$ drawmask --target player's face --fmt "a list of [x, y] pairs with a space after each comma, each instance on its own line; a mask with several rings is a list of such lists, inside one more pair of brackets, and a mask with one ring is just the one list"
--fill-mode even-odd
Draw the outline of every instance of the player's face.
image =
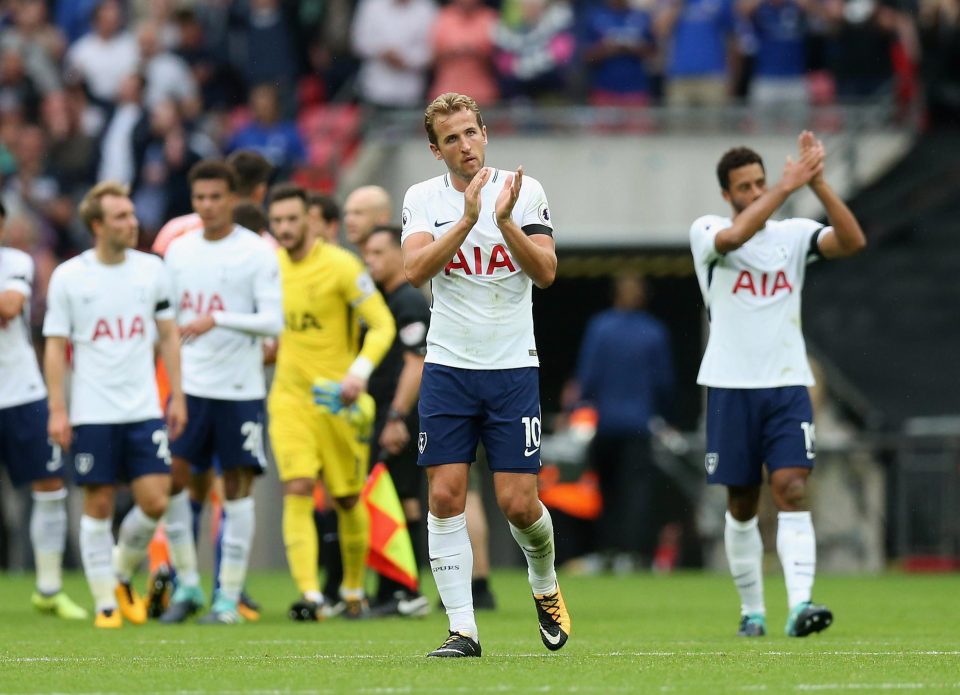
[[132, 201], [126, 196], [105, 195], [101, 199], [101, 205], [103, 212], [103, 219], [95, 224], [95, 230], [98, 240], [107, 245], [112, 251], [119, 252], [126, 249], [135, 247], [138, 239], [139, 226]]
[[307, 215], [303, 201], [299, 197], [280, 199], [269, 206], [269, 217], [270, 229], [276, 237], [280, 245], [290, 253], [296, 253], [302, 249], [307, 240], [308, 230]]
[[487, 143], [486, 128], [479, 126], [476, 115], [472, 111], [461, 109], [452, 114], [436, 116], [433, 127], [437, 137], [437, 146], [431, 143], [430, 147], [436, 158], [442, 160], [453, 175], [464, 181], [469, 181], [484, 167], [485, 147]]
[[191, 198], [193, 209], [200, 217], [206, 230], [216, 232], [232, 225], [232, 219], [234, 203], [234, 195], [230, 190], [227, 182], [220, 179], [203, 179], [193, 182], [191, 188]]
[[323, 239], [329, 242], [335, 241], [337, 234], [337, 226], [335, 222], [328, 223], [323, 216], [322, 209], [318, 206], [313, 206], [308, 209], [307, 214], [307, 219], [309, 234], [314, 238], [319, 239]]
[[764, 169], [759, 163], [753, 163], [729, 171], [729, 189], [723, 192], [723, 197], [732, 207], [735, 213], [738, 214], [760, 197], [767, 191], [767, 186]]
[[350, 243], [358, 246], [362, 244], [369, 235], [371, 230], [378, 224], [376, 207], [370, 199], [360, 193], [354, 193], [349, 196], [345, 202], [343, 212], [343, 220], [345, 236]]
[[373, 280], [381, 285], [387, 282], [402, 268], [402, 258], [401, 249], [395, 244], [387, 233], [378, 233], [370, 236], [364, 248], [363, 259]]

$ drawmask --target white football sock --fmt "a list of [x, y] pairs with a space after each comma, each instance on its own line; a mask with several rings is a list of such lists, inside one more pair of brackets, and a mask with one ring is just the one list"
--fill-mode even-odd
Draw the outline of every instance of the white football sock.
[[95, 602], [96, 612], [117, 608], [115, 589], [117, 584], [112, 561], [113, 540], [110, 519], [97, 519], [83, 514], [81, 518], [79, 539], [83, 569]]
[[540, 518], [526, 529], [520, 529], [510, 524], [511, 533], [525, 555], [528, 566], [528, 577], [533, 593], [539, 595], [556, 593], [557, 587], [557, 581], [554, 563], [555, 554], [552, 519], [547, 509], [541, 502], [542, 514]]
[[474, 612], [471, 580], [473, 565], [473, 554], [466, 524], [466, 515], [462, 513], [456, 516], [444, 519], [436, 517], [428, 512], [427, 519], [429, 556], [433, 576], [448, 617], [451, 631], [469, 634], [473, 639], [478, 639], [478, 632]]
[[67, 528], [67, 515], [65, 501], [68, 491], [64, 488], [53, 491], [36, 491], [32, 492], [33, 504], [30, 521], [30, 533], [36, 570], [36, 587], [40, 593], [48, 596], [58, 593], [62, 587], [62, 560], [66, 542]]
[[758, 518], [754, 517], [746, 522], [736, 521], [728, 510], [726, 520], [724, 537], [726, 553], [730, 569], [741, 600], [741, 611], [742, 615], [755, 614], [765, 614], [762, 567], [763, 559], [763, 546], [758, 526]]
[[193, 517], [188, 491], [184, 490], [170, 498], [165, 518], [165, 527], [170, 553], [171, 561], [176, 572], [178, 582], [187, 587], [195, 587], [199, 585], [199, 579], [197, 553], [192, 531]]
[[255, 526], [255, 511], [254, 500], [251, 496], [239, 499], [225, 501], [223, 506], [225, 513], [223, 528], [222, 555], [219, 574], [220, 586], [219, 591], [225, 598], [238, 602], [245, 582]]
[[810, 601], [816, 566], [816, 546], [814, 529], [810, 512], [782, 512], [778, 513], [777, 548], [783, 569], [788, 598], [788, 604], [791, 609], [799, 603]]
[[117, 578], [122, 582], [130, 582], [140, 564], [146, 556], [149, 544], [158, 525], [158, 520], [148, 517], [139, 506], [135, 505], [127, 514], [121, 524], [117, 541], [114, 551], [114, 568]]

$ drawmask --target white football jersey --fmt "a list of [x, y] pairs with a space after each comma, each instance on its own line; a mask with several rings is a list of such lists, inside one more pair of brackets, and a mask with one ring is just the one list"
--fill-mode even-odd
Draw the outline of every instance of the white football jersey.
[[73, 346], [73, 373], [70, 391], [70, 420], [73, 425], [127, 423], [162, 417], [154, 371], [154, 344], [149, 324], [157, 319], [164, 320], [174, 318], [170, 282], [161, 260], [153, 255], [129, 250], [123, 263], [105, 265], [97, 259], [94, 250], [89, 250], [55, 268], [50, 281], [43, 335], [69, 338]]
[[[172, 241], [164, 257], [173, 283], [178, 325], [184, 325], [199, 317], [220, 312], [228, 315], [270, 313], [277, 317], [277, 331], [282, 324], [281, 287], [276, 254], [265, 241], [252, 231], [238, 225], [225, 237], [215, 241], [205, 239], [201, 230], [190, 232]], [[251, 400], [265, 397], [262, 336], [218, 325], [203, 335], [184, 342], [180, 351], [183, 391], [191, 396], [227, 400]]]
[[715, 234], [732, 226], [732, 219], [709, 215], [695, 220], [690, 231], [690, 241], [696, 272], [710, 322], [710, 334], [698, 377], [698, 384], [721, 388], [762, 388], [813, 384], [814, 380], [808, 363], [801, 325], [801, 293], [807, 264], [819, 257], [817, 243], [824, 226], [813, 220], [798, 218], [767, 222], [766, 226], [741, 247], [726, 254], [719, 254], [714, 245]]
[[[499, 369], [539, 366], [532, 317], [532, 280], [512, 257], [495, 220], [495, 202], [510, 171], [495, 170], [481, 192], [481, 213], [455, 257], [431, 280], [432, 316], [427, 337], [426, 362], [468, 369]], [[403, 240], [416, 232], [428, 232], [438, 239], [463, 216], [464, 195], [455, 189], [446, 174], [412, 186], [405, 195], [402, 214]], [[522, 228], [533, 225], [553, 231], [546, 197], [541, 184], [532, 177], [524, 176], [519, 197], [513, 212], [513, 220]]]
[[19, 315], [8, 320], [0, 319], [0, 408], [7, 408], [37, 401], [46, 397], [46, 391], [32, 342], [30, 326], [30, 301], [34, 276], [34, 263], [29, 255], [16, 249], [0, 248], [0, 292], [13, 291], [23, 295], [25, 300], [23, 309]]

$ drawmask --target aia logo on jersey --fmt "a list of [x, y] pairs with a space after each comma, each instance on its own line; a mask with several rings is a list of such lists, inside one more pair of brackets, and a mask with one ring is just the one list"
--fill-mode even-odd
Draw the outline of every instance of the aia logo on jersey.
[[145, 335], [145, 326], [144, 319], [140, 316], [135, 316], [129, 323], [125, 322], [123, 317], [118, 317], [114, 320], [110, 320], [102, 318], [98, 319], [95, 326], [92, 341], [95, 342], [100, 339], [117, 340], [131, 340], [135, 338], [143, 338]]
[[767, 273], [758, 274], [756, 278], [749, 270], [742, 270], [737, 278], [732, 291], [734, 295], [741, 291], [755, 296], [768, 297], [773, 297], [779, 292], [791, 293], [793, 288], [783, 271], [778, 271], [771, 281], [771, 274]]
[[178, 307], [179, 312], [191, 311], [198, 315], [208, 315], [216, 311], [225, 311], [225, 307], [222, 299], [218, 293], [214, 293], [207, 297], [202, 291], [194, 295], [187, 289], [183, 294]]
[[316, 316], [308, 312], [296, 312], [292, 311], [285, 314], [285, 324], [288, 329], [294, 332], [301, 332], [309, 330], [318, 330], [323, 327]]
[[[443, 273], [448, 276], [453, 270], [461, 270], [467, 275], [492, 275], [499, 268], [506, 268], [511, 272], [517, 271], [504, 245], [495, 243], [485, 264], [482, 249], [476, 246], [472, 247], [472, 253], [465, 254], [463, 246], [446, 266]], [[468, 261], [468, 255], [472, 257]]]

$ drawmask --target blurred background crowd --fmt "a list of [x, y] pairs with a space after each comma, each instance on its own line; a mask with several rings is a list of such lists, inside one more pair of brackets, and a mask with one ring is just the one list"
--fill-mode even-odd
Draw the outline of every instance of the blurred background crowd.
[[0, 174], [3, 201], [10, 213], [6, 244], [31, 252], [39, 269], [33, 321], [41, 322], [45, 282], [54, 265], [90, 243], [75, 214], [76, 201], [95, 179], [112, 178], [131, 183], [147, 244], [165, 220], [191, 210], [184, 173], [199, 159], [246, 147], [262, 151], [283, 175], [319, 189], [334, 190], [338, 170], [353, 153], [371, 110], [422, 109], [426, 99], [453, 88], [473, 95], [483, 107], [520, 103], [555, 104], [705, 106], [733, 103], [791, 108], [867, 99], [925, 100], [932, 128], [960, 124], [960, 0], [578, 0], [573, 4], [560, 0], [452, 0], [445, 6], [430, 0], [9, 0], [0, 3]]

